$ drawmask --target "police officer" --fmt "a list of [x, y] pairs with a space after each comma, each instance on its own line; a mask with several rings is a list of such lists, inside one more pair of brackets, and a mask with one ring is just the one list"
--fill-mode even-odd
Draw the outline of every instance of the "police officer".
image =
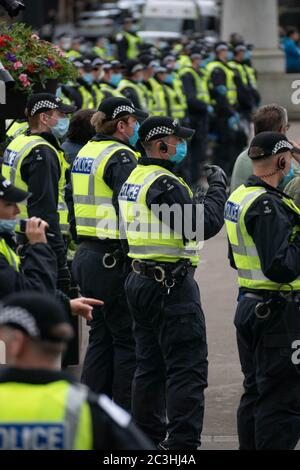
[[123, 95], [132, 102], [134, 106], [147, 112], [147, 97], [141, 85], [143, 78], [143, 71], [144, 67], [140, 61], [133, 59], [127, 61], [124, 65], [123, 73], [124, 77], [120, 82], [117, 91]]
[[114, 401], [129, 411], [131, 407], [131, 384], [135, 366], [135, 358], [134, 341], [132, 335], [132, 324], [124, 292], [124, 282], [127, 272], [126, 261], [123, 253], [119, 234], [118, 217], [118, 194], [122, 185], [136, 165], [137, 155], [134, 147], [138, 138], [138, 118], [146, 115], [135, 108], [130, 101], [124, 98], [107, 98], [100, 105], [99, 112], [94, 115], [91, 121], [97, 132], [96, 136], [82, 148], [75, 160], [72, 171], [73, 194], [77, 233], [79, 246], [73, 262], [73, 271], [83, 294], [104, 300], [104, 308], [95, 310], [90, 332], [89, 344], [83, 367], [82, 380], [96, 392], [103, 392], [113, 397]]
[[68, 290], [69, 278], [69, 273], [67, 268], [66, 253], [63, 234], [68, 232], [68, 212], [64, 197], [64, 190], [66, 183], [66, 176], [68, 165], [61, 150], [58, 139], [63, 137], [68, 129], [69, 122], [67, 114], [74, 112], [76, 107], [64, 104], [60, 98], [47, 93], [39, 93], [31, 96], [28, 101], [26, 111], [30, 128], [24, 135], [19, 135], [9, 144], [4, 153], [2, 169], [3, 176], [19, 188], [31, 193], [26, 203], [20, 205], [21, 213], [20, 218], [25, 218], [34, 216], [43, 218], [48, 224], [51, 235], [48, 241], [56, 255], [58, 267], [58, 286], [64, 290]]
[[200, 68], [203, 57], [201, 50], [194, 50], [190, 57], [191, 61], [191, 66], [187, 66], [181, 69], [179, 73], [182, 82], [184, 93], [187, 98], [187, 104], [191, 127], [196, 131], [191, 142], [190, 175], [191, 183], [195, 185], [201, 176], [200, 169], [200, 163], [204, 161], [207, 153], [207, 139], [209, 127], [209, 116], [213, 111], [208, 85], [207, 78], [205, 71]]
[[125, 17], [122, 23], [123, 29], [124, 30], [117, 34], [116, 39], [118, 58], [122, 64], [129, 59], [136, 59], [139, 53], [139, 48], [141, 41], [140, 37], [135, 33], [135, 27], [133, 22], [133, 18], [129, 17]]
[[121, 64], [118, 60], [114, 60], [106, 63], [102, 66], [103, 74], [99, 83], [100, 89], [103, 95], [103, 99], [111, 97], [123, 96], [117, 91], [117, 88], [123, 78], [121, 68]]
[[241, 449], [294, 449], [300, 437], [299, 408], [300, 381], [297, 366], [293, 364], [293, 342], [300, 337], [299, 307], [300, 275], [300, 250], [299, 221], [300, 211], [289, 197], [277, 189], [278, 184], [289, 173], [292, 155], [297, 151], [283, 134], [272, 132], [262, 132], [252, 140], [248, 154], [252, 161], [254, 175], [232, 193], [225, 207], [225, 220], [230, 246], [230, 264], [238, 271], [239, 299], [234, 322], [237, 330], [237, 341], [244, 379], [244, 391], [238, 411], [238, 434]]
[[164, 116], [168, 115], [169, 104], [168, 103], [168, 96], [164, 86], [164, 82], [168, 74], [167, 68], [160, 65], [154, 69], [154, 77], [149, 78], [148, 82], [151, 89], [153, 104], [152, 103], [151, 114], [154, 116]]
[[216, 164], [221, 166], [227, 173], [231, 173], [235, 157], [241, 150], [235, 152], [235, 133], [238, 129], [239, 121], [239, 116], [237, 113], [237, 90], [235, 82], [235, 72], [227, 65], [229, 48], [226, 42], [220, 41], [215, 46], [215, 60], [213, 60], [206, 65], [207, 76], [212, 102], [216, 116], [214, 126], [218, 134], [218, 144], [216, 149], [215, 160]]
[[27, 119], [16, 119], [18, 120], [13, 120], [8, 126], [6, 130], [6, 136], [9, 141], [13, 140], [16, 137], [21, 134], [25, 133], [28, 128], [28, 123]]
[[22, 259], [16, 254], [16, 244], [14, 239], [17, 215], [21, 212], [17, 205], [23, 202], [29, 197], [29, 193], [15, 187], [11, 182], [0, 176], [0, 299], [13, 292], [27, 289], [42, 292], [54, 292], [56, 287], [56, 281], [57, 271], [55, 254], [47, 243], [45, 231], [48, 224], [39, 218], [34, 217], [28, 220], [26, 227], [26, 235], [29, 243], [23, 252]]
[[[184, 181], [175, 175], [176, 167], [184, 158], [186, 153], [186, 139], [192, 137], [193, 130], [181, 127], [178, 122], [166, 117], [152, 117], [145, 120], [140, 129], [139, 135], [147, 155], [141, 159], [121, 189], [119, 196], [120, 209], [129, 247], [128, 255], [132, 260], [133, 271], [126, 280], [126, 291], [130, 309], [134, 319], [134, 334], [137, 346], [137, 366], [133, 387], [133, 417], [146, 434], [162, 449], [185, 449], [196, 450], [200, 444], [204, 407], [204, 390], [207, 385], [207, 349], [204, 317], [200, 302], [199, 290], [194, 278], [195, 269], [199, 262], [198, 242], [216, 235], [223, 225], [223, 211], [226, 198], [226, 178], [223, 171], [217, 166], [210, 170], [208, 181], [210, 186], [204, 201], [204, 220], [202, 206]], [[169, 437], [163, 442], [167, 432]], [[168, 419], [166, 426], [166, 410]]]
[[71, 300], [61, 292], [56, 290], [57, 266], [55, 254], [47, 242], [45, 231], [49, 225], [40, 218], [34, 217], [27, 220], [25, 230], [28, 242], [22, 250], [22, 257], [17, 252], [17, 248], [14, 230], [17, 223], [17, 217], [20, 213], [19, 204], [28, 198], [30, 194], [22, 190], [17, 188], [9, 181], [0, 176], [0, 300], [10, 294], [27, 290], [33, 290], [43, 293], [55, 294], [58, 299], [64, 306], [70, 314], [79, 315], [89, 320], [92, 318], [92, 305], [102, 305], [102, 301], [80, 297], [81, 298]]
[[96, 108], [96, 100], [97, 100], [93, 86], [94, 80], [93, 71], [93, 67], [92, 62], [88, 59], [74, 61], [74, 65], [78, 68], [78, 75], [77, 82], [74, 87], [74, 91], [77, 96], [74, 96], [74, 102], [77, 108], [88, 109], [92, 109]]
[[72, 328], [62, 307], [50, 297], [32, 292], [12, 295], [5, 300], [0, 310], [0, 339], [5, 342], [7, 367], [0, 375], [0, 450], [57, 450], [152, 449], [152, 445], [134, 425], [129, 415], [113, 403], [104, 395], [95, 395], [85, 387], [76, 383], [74, 379], [65, 373], [58, 370], [61, 353], [65, 351], [68, 342], [72, 336]]

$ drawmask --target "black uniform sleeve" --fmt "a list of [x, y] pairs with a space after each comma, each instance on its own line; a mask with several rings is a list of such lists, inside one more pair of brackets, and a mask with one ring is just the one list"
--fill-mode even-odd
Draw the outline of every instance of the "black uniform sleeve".
[[0, 254], [0, 298], [13, 293], [26, 290], [42, 292], [54, 293], [56, 288], [57, 272], [56, 257], [49, 245], [40, 243], [41, 244], [30, 245], [25, 248], [22, 258], [22, 267], [19, 273], [15, 269], [8, 264], [4, 256]]
[[49, 230], [54, 236], [48, 237], [48, 242], [54, 251], [57, 258], [58, 268], [66, 266], [66, 257], [64, 244], [59, 224], [59, 215], [57, 210], [58, 202], [58, 183], [60, 176], [60, 172], [59, 163], [56, 155], [52, 149], [45, 145], [41, 145], [34, 148], [28, 156], [24, 160], [22, 164], [21, 171], [22, 177], [28, 185], [28, 190], [31, 194], [28, 200], [27, 208], [29, 217], [39, 217], [46, 221], [49, 225]]
[[[181, 235], [187, 240], [194, 240], [201, 241], [209, 239], [218, 233], [224, 224], [223, 216], [226, 199], [226, 190], [219, 185], [211, 185], [201, 205], [196, 201], [191, 202], [191, 198], [187, 189], [174, 178], [170, 176], [162, 176], [155, 181], [149, 189], [147, 195], [146, 202], [149, 209], [153, 210], [157, 217], [168, 225], [172, 230]], [[175, 211], [165, 217], [165, 213], [158, 208], [161, 204], [166, 204], [170, 207], [174, 207]], [[180, 224], [178, 218], [181, 217]]]
[[92, 416], [93, 432], [93, 450], [155, 450], [155, 448], [145, 435], [133, 423], [130, 416], [122, 409], [113, 403], [111, 401], [108, 397], [101, 395], [99, 403], [95, 403], [96, 398], [90, 400], [90, 404]]
[[229, 117], [234, 114], [234, 110], [229, 103], [226, 95], [222, 95], [222, 94], [218, 92], [218, 87], [222, 85], [226, 87], [227, 82], [225, 72], [220, 68], [215, 68], [211, 75], [211, 81], [213, 88], [211, 92], [212, 98], [214, 98], [216, 102], [216, 109], [217, 113], [224, 117]]
[[115, 152], [114, 155], [110, 158], [105, 167], [103, 175], [104, 182], [113, 190], [113, 204], [117, 214], [119, 214], [118, 196], [122, 186], [138, 163], [134, 155], [134, 153], [129, 150], [122, 149]]
[[282, 283], [289, 283], [296, 279], [300, 273], [300, 231], [292, 241], [292, 229], [294, 224], [292, 211], [282, 203], [281, 199], [273, 195], [268, 194], [260, 197], [256, 200], [248, 210], [245, 217], [245, 222], [248, 232], [253, 238], [261, 262], [262, 270], [265, 276], [273, 282]]
[[123, 63], [125, 62], [127, 58], [128, 42], [125, 36], [123, 35], [121, 36], [123, 37], [118, 40], [117, 38], [117, 47], [118, 57], [120, 62]]
[[122, 94], [133, 103], [136, 108], [140, 109], [141, 108], [141, 104], [138, 95], [135, 90], [131, 87], [127, 87], [122, 90]]
[[197, 91], [195, 82], [194, 78], [191, 73], [187, 72], [181, 77], [181, 78], [185, 95], [187, 98], [187, 103], [189, 112], [193, 114], [207, 112], [207, 104], [197, 98]]

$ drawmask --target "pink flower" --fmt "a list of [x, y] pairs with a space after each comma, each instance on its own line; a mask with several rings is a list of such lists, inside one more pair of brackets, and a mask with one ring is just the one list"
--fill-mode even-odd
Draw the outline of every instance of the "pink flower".
[[22, 67], [23, 65], [21, 61], [18, 61], [13, 64], [13, 68], [16, 70]]
[[19, 79], [22, 83], [24, 87], [26, 87], [30, 86], [30, 80], [29, 82], [27, 74], [23, 74], [25, 73], [19, 75]]
[[32, 40], [38, 40], [36, 41], [40, 40], [40, 37], [36, 34], [32, 34], [31, 37]]

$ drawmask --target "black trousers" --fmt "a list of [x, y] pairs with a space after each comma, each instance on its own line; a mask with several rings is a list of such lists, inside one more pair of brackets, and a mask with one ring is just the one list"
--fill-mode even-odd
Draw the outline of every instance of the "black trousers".
[[[167, 445], [170, 449], [196, 449], [200, 444], [200, 437], [202, 429], [204, 409], [204, 390], [207, 385], [207, 351], [205, 321], [200, 302], [199, 290], [192, 273], [188, 273], [183, 281], [182, 285], [172, 288], [169, 295], [162, 295], [161, 286], [156, 281], [132, 272], [127, 279], [125, 286], [130, 309], [134, 318], [134, 333], [137, 351], [137, 368], [134, 379], [133, 388], [133, 416], [136, 422], [155, 444], [165, 439], [168, 432]], [[168, 424], [166, 424], [166, 413], [168, 418]]]
[[124, 283], [128, 272], [123, 264], [119, 264], [113, 269], [104, 268], [102, 261], [104, 253], [110, 251], [103, 247], [103, 253], [79, 247], [73, 262], [73, 270], [74, 276], [80, 286], [82, 295], [99, 299], [104, 301], [104, 307], [94, 308], [93, 319], [90, 323], [89, 343], [83, 366], [82, 382], [86, 384], [94, 391], [98, 393], [105, 393], [126, 410], [131, 412], [131, 391], [133, 375], [136, 367], [135, 350], [132, 328], [132, 319], [127, 304], [124, 288]]
[[[300, 339], [300, 318], [299, 305], [291, 302], [284, 305], [274, 306], [268, 318], [264, 319], [257, 318], [254, 311], [257, 301], [249, 298], [242, 298], [239, 302], [235, 317], [235, 324], [237, 331], [237, 340], [240, 360], [244, 377], [244, 394], [242, 395], [237, 415], [240, 449], [293, 449], [300, 438], [300, 370], [292, 363], [292, 356], [295, 351], [292, 347], [293, 340]], [[291, 327], [287, 328], [286, 320], [291, 321]]]

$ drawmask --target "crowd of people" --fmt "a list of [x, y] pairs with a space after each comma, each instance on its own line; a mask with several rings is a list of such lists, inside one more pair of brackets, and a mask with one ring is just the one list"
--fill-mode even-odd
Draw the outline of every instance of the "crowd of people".
[[[77, 82], [60, 85], [56, 94], [40, 93], [29, 96], [24, 119], [9, 123], [1, 170], [0, 189], [0, 337], [5, 343], [7, 368], [0, 378], [0, 436], [0, 449], [98, 449], [197, 450], [201, 442], [208, 363], [205, 321], [198, 286], [194, 278], [202, 243], [218, 234], [225, 222], [228, 235], [230, 265], [238, 271], [239, 299], [235, 322], [245, 390], [237, 415], [240, 449], [294, 448], [300, 438], [298, 369], [280, 354], [300, 332], [297, 317], [300, 267], [298, 188], [299, 148], [287, 139], [288, 117], [285, 109], [275, 104], [260, 107], [255, 72], [248, 58], [249, 49], [238, 35], [231, 36], [233, 56], [229, 58], [229, 45], [221, 41], [210, 50], [205, 39], [182, 39], [180, 44], [170, 44], [164, 51], [146, 47], [132, 30], [132, 19], [126, 19], [117, 40], [118, 49], [113, 53], [99, 40], [91, 56], [77, 37], [67, 48], [64, 36], [59, 43], [78, 70]], [[72, 337], [71, 314], [83, 316], [90, 326], [88, 347], [83, 364], [80, 386], [61, 369], [61, 357]], [[246, 150], [253, 117], [255, 136]], [[229, 178], [233, 168], [232, 191], [228, 200]], [[207, 186], [204, 190], [200, 178], [205, 176]], [[289, 310], [289, 322], [283, 319]]]

